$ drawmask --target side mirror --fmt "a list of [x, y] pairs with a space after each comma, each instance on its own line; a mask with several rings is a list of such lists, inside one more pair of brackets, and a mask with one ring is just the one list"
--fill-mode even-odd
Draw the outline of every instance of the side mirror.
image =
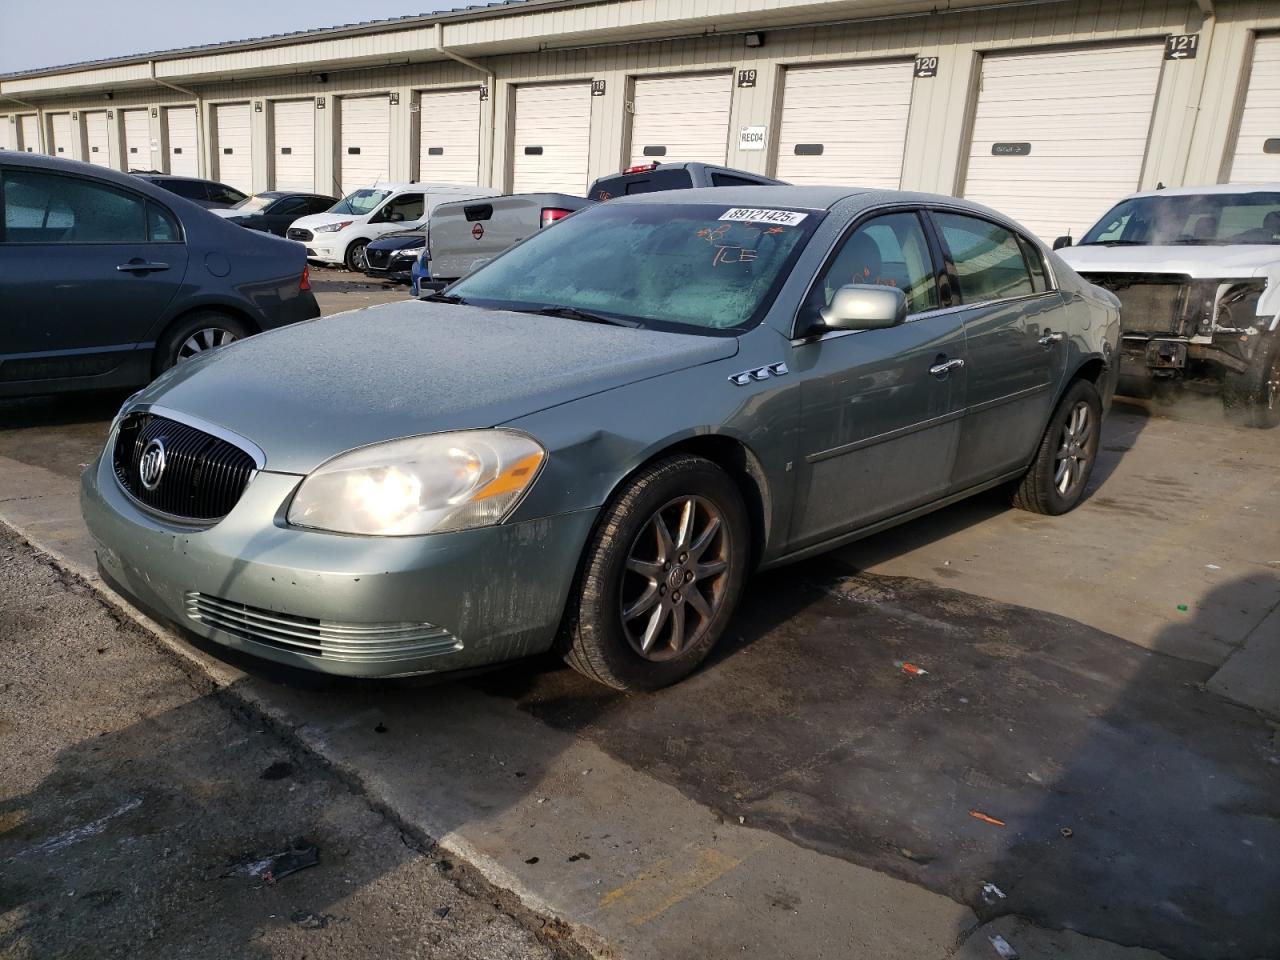
[[1052, 247], [1054, 251], [1073, 245], [1073, 238], [1069, 235], [1060, 236], [1054, 240]]
[[826, 328], [834, 330], [863, 330], [887, 328], [903, 323], [907, 315], [907, 302], [904, 292], [896, 287], [877, 285], [844, 285], [837, 290], [830, 305], [820, 311], [821, 322]]

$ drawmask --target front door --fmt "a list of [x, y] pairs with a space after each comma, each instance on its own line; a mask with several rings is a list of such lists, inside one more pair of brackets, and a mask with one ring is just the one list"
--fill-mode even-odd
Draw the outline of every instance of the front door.
[[860, 224], [843, 243], [816, 284], [810, 298], [829, 301], [839, 287], [852, 282], [898, 286], [907, 294], [909, 317], [905, 323], [887, 329], [827, 333], [794, 344], [789, 366], [802, 378], [802, 442], [790, 548], [799, 550], [943, 497], [950, 488], [966, 394], [966, 351], [962, 315], [940, 301], [936, 267], [921, 221], [914, 211], [885, 214]]
[[103, 375], [111, 371], [147, 340], [183, 281], [187, 256], [177, 221], [158, 204], [124, 189], [88, 178], [7, 167], [0, 169], [3, 180], [4, 230], [0, 245], [5, 268], [0, 279], [0, 378], [8, 381]]
[[1042, 260], [1035, 246], [1003, 226], [976, 217], [943, 211], [932, 211], [932, 217], [949, 263], [953, 265], [955, 285], [962, 301], [967, 345], [968, 397], [954, 479], [956, 489], [968, 488], [1025, 466], [1038, 445], [1065, 368], [1067, 345], [1063, 331], [1053, 329], [1063, 318], [1061, 295], [1049, 288]]

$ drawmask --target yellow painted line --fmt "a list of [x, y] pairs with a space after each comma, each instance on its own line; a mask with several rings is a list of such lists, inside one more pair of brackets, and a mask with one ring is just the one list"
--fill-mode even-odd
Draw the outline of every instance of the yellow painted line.
[[738, 866], [742, 861], [712, 848], [705, 848], [698, 851], [691, 864], [682, 866], [669, 857], [661, 859], [648, 866], [634, 879], [603, 894], [600, 901], [600, 909], [624, 911], [629, 914], [627, 922], [634, 926], [641, 926], [653, 920], [671, 908], [704, 888]]

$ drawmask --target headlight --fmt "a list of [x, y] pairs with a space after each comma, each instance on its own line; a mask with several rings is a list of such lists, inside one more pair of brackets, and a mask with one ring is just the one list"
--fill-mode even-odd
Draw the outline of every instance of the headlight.
[[415, 259], [421, 256], [425, 248], [421, 246], [416, 247], [402, 248], [395, 253], [400, 256], [407, 256], [415, 258]]
[[140, 389], [125, 399], [112, 421], [108, 432], [108, 436], [114, 433], [116, 429], [135, 400], [143, 391]]
[[290, 524], [333, 532], [381, 536], [414, 535], [458, 530], [498, 524], [510, 513], [536, 476], [546, 455], [540, 444], [525, 435], [503, 430], [474, 430], [387, 441], [339, 455], [304, 478], [286, 515]]
[[355, 221], [345, 221], [341, 222], [318, 226], [314, 229], [316, 233], [326, 233], [337, 232], [350, 226]]

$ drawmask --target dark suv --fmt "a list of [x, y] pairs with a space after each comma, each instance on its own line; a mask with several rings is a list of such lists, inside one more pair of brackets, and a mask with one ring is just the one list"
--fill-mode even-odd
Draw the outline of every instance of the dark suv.
[[311, 290], [301, 245], [244, 229], [142, 179], [84, 163], [33, 154], [0, 152], [0, 396], [21, 396], [90, 389], [111, 389], [142, 385], [177, 362], [254, 333], [318, 316], [320, 311]]

